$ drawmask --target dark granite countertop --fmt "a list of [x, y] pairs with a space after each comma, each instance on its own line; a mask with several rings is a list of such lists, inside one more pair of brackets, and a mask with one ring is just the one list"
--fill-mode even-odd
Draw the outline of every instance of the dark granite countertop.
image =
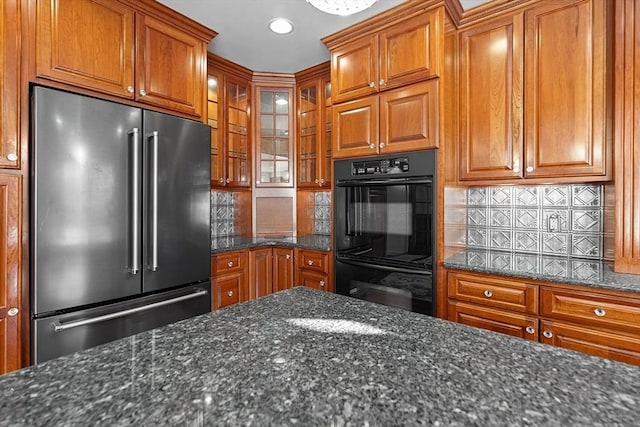
[[219, 237], [212, 239], [211, 252], [213, 254], [235, 250], [248, 249], [263, 246], [279, 246], [296, 247], [313, 250], [328, 251], [332, 251], [332, 243], [330, 235], [324, 235], [315, 234], [293, 237], [261, 238], [252, 237], [234, 236]]
[[163, 327], [0, 377], [0, 425], [23, 426], [58, 425], [154, 426], [175, 425], [337, 426], [436, 425], [554, 425], [607, 426], [636, 425], [640, 417], [640, 368], [629, 365], [342, 296], [298, 287]]
[[640, 275], [623, 274], [613, 272], [611, 263], [605, 261], [579, 258], [551, 256], [534, 254], [471, 248], [467, 248], [445, 260], [443, 264], [446, 268], [493, 274], [567, 284], [579, 285], [610, 290], [640, 293]]

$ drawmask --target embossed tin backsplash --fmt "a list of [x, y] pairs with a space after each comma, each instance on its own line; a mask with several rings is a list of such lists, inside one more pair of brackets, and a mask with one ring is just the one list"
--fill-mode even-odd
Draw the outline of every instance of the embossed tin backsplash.
[[568, 185], [473, 187], [467, 189], [467, 246], [471, 248], [482, 248], [561, 256], [602, 259], [603, 255], [603, 225], [604, 221], [603, 194], [603, 185]]
[[327, 191], [322, 191], [320, 192], [315, 192], [314, 196], [315, 200], [314, 219], [314, 230], [315, 234], [330, 235], [331, 233], [331, 192]]

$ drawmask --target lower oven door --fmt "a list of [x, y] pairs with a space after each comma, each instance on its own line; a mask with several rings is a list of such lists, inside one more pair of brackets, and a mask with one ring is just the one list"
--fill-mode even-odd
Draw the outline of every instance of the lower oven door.
[[344, 295], [425, 314], [435, 316], [434, 295], [434, 283], [432, 271], [392, 267], [336, 258], [335, 265], [335, 292]]

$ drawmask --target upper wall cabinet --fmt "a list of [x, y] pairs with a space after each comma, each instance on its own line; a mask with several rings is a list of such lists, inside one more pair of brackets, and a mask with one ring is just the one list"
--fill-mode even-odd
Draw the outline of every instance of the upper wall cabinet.
[[369, 95], [378, 92], [439, 75], [440, 70], [439, 39], [438, 35], [443, 25], [444, 10], [441, 8], [407, 19], [382, 26], [380, 30], [356, 38], [350, 37], [337, 39], [329, 38], [322, 39], [331, 50], [331, 67], [332, 101], [337, 103]]
[[532, 179], [567, 181], [595, 181], [611, 179], [611, 129], [606, 120], [611, 106], [607, 75], [611, 59], [608, 32], [611, 15], [609, 2], [602, 0], [554, 0], [538, 2], [520, 13], [470, 27], [460, 33], [460, 89], [461, 97], [460, 120], [460, 164], [459, 177], [461, 181]]
[[36, 70], [38, 76], [153, 105], [200, 118], [204, 117], [204, 108], [206, 96], [206, 47], [208, 42], [216, 33], [180, 15], [156, 2], [146, 0], [126, 2], [114, 0], [53, 0], [37, 2], [36, 16], [37, 22]]
[[0, 167], [7, 168], [14, 168], [19, 167], [19, 148], [18, 139], [20, 98], [19, 93], [19, 66], [20, 62], [19, 51], [19, 45], [20, 35], [18, 30], [19, 16], [19, 0], [3, 0], [0, 4], [0, 69], [1, 73], [0, 80]]

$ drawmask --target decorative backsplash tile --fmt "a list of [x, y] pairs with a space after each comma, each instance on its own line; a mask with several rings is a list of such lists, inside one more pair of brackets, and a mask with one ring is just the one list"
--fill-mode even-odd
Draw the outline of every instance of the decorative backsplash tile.
[[221, 191], [217, 191], [211, 190], [211, 237], [223, 237], [235, 235], [234, 223], [235, 211], [235, 197], [233, 192]]
[[331, 193], [328, 191], [323, 191], [321, 192], [316, 192], [314, 196], [315, 200], [314, 217], [314, 233], [316, 234], [331, 235]]
[[[488, 249], [571, 257], [602, 259], [603, 255], [604, 211], [603, 203], [604, 191], [602, 185], [579, 184], [573, 185], [475, 187], [467, 189], [467, 246]], [[548, 266], [535, 266], [553, 272], [571, 267], [567, 264], [552, 263]], [[528, 268], [526, 255], [516, 260], [524, 270]], [[485, 260], [493, 265], [495, 261]]]

